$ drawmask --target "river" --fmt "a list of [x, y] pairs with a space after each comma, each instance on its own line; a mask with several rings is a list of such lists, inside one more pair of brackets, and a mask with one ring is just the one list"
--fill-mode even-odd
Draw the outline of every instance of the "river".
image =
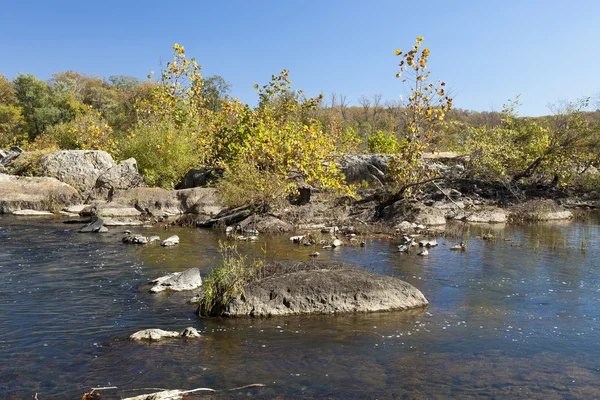
[[[119, 398], [155, 391], [140, 388], [192, 389], [202, 387], [224, 390], [261, 382], [265, 387], [219, 392], [210, 398], [431, 398], [540, 398], [600, 399], [600, 221], [549, 223], [501, 227], [452, 225], [453, 238], [437, 237], [440, 246], [431, 250], [429, 257], [396, 253], [396, 244], [386, 239], [368, 239], [366, 246], [320, 250], [321, 258], [347, 262], [400, 278], [421, 289], [431, 306], [421, 311], [344, 315], [253, 319], [201, 319], [195, 315], [195, 307], [185, 302], [192, 294], [149, 294], [144, 283], [166, 273], [199, 266], [204, 275], [219, 262], [218, 243], [224, 236], [214, 231], [189, 228], [136, 228], [132, 231], [164, 237], [178, 233], [182, 243], [176, 248], [124, 245], [120, 241], [122, 229], [113, 228], [107, 234], [79, 234], [75, 226], [63, 224], [60, 219], [19, 218], [0, 214], [0, 399], [24, 399], [38, 393], [38, 399], [78, 399], [93, 387], [118, 386], [101, 392], [104, 399]], [[284, 236], [261, 236], [257, 243], [240, 243], [240, 249], [253, 257], [304, 259], [315, 249], [295, 246]], [[152, 327], [179, 331], [189, 325], [197, 328], [205, 337], [199, 340], [143, 344], [128, 341], [129, 334]], [[452, 252], [448, 248], [462, 239], [468, 241], [466, 252]], [[497, 238], [484, 242], [479, 236], [492, 232]], [[205, 394], [188, 398], [207, 398]]]

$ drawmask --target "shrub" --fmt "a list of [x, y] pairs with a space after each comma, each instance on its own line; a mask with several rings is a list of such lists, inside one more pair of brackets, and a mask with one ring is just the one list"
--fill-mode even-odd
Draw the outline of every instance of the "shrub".
[[203, 283], [204, 292], [204, 296], [200, 303], [200, 315], [212, 315], [219, 314], [219, 311], [228, 305], [235, 297], [244, 293], [244, 286], [256, 276], [258, 269], [262, 267], [263, 261], [258, 261], [248, 264], [247, 257], [240, 254], [236, 246], [219, 243], [219, 251], [222, 257], [222, 262], [221, 266], [214, 268]]
[[122, 160], [133, 156], [137, 161], [139, 170], [145, 178], [146, 183], [155, 186], [172, 189], [191, 168], [198, 166], [199, 160], [195, 135], [184, 127], [180, 127], [170, 122], [166, 121], [139, 125], [121, 141], [121, 148], [118, 154]]
[[391, 154], [400, 153], [406, 145], [406, 140], [399, 141], [393, 133], [385, 133], [381, 131], [377, 131], [376, 133], [372, 134], [367, 138], [370, 153]]

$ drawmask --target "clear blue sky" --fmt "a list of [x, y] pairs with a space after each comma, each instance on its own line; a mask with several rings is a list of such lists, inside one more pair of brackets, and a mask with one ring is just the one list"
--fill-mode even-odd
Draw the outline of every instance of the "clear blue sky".
[[403, 91], [400, 81], [394, 78], [399, 59], [393, 55], [394, 48], [408, 49], [419, 34], [432, 53], [429, 64], [433, 77], [445, 80], [455, 93], [455, 107], [478, 110], [500, 110], [506, 100], [521, 93], [522, 115], [548, 114], [547, 104], [562, 100], [573, 100], [600, 92], [600, 0], [408, 1], [344, 1], [238, 0], [213, 2], [193, 1], [55, 1], [5, 0], [0, 6], [0, 72], [11, 79], [19, 73], [32, 73], [44, 80], [56, 72], [71, 70], [100, 76], [129, 75], [144, 79], [151, 70], [159, 71], [160, 60], [169, 60], [173, 43], [180, 43], [204, 68], [205, 74], [220, 74], [233, 85], [232, 94], [246, 102], [256, 103], [253, 83], [266, 83], [272, 74], [284, 68], [290, 70], [294, 87], [311, 95], [336, 93], [345, 94], [357, 106], [359, 96], [381, 93], [385, 100], [396, 100]]

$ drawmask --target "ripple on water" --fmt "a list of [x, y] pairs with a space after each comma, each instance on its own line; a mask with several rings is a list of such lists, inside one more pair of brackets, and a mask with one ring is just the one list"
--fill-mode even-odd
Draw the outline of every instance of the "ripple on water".
[[[380, 273], [397, 276], [417, 286], [431, 302], [427, 310], [356, 315], [222, 320], [196, 318], [194, 307], [185, 303], [189, 294], [150, 295], [143, 284], [163, 274], [198, 266], [205, 275], [218, 261], [218, 233], [192, 229], [173, 229], [183, 243], [176, 248], [122, 246], [118, 230], [104, 235], [84, 235], [58, 222], [32, 223], [2, 215], [0, 222], [0, 314], [0, 398], [30, 398], [34, 392], [46, 393], [45, 398], [78, 398], [88, 387], [116, 385], [122, 390], [143, 387], [192, 388], [196, 387], [231, 388], [253, 383], [266, 383], [266, 388], [243, 391], [239, 396], [265, 397], [406, 398], [546, 398], [551, 397], [600, 398], [596, 354], [600, 353], [600, 336], [596, 328], [599, 318], [600, 280], [596, 263], [600, 250], [591, 240], [584, 252], [578, 246], [582, 237], [600, 237], [598, 226], [582, 224], [510, 227], [496, 233], [512, 240], [489, 243], [476, 239], [477, 227], [461, 233], [468, 242], [467, 253], [451, 252], [444, 237], [427, 259], [397, 253], [393, 242], [372, 239], [365, 248], [344, 248], [324, 253], [325, 258], [358, 264]], [[172, 341], [149, 344], [132, 343], [126, 338], [136, 330], [154, 327], [178, 331], [194, 325], [206, 335], [199, 341]], [[260, 255], [265, 242], [272, 258], [304, 258], [315, 249], [293, 246], [285, 237], [261, 237], [261, 242], [239, 244], [251, 257]], [[144, 233], [166, 235], [161, 229], [146, 229]], [[233, 392], [214, 396], [229, 398]], [[114, 396], [132, 393], [116, 391]]]

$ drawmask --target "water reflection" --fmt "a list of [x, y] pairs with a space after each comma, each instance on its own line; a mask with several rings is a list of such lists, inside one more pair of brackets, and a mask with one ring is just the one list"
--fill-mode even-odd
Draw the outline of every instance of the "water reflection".
[[[599, 398], [597, 356], [600, 351], [600, 337], [598, 333], [600, 285], [598, 259], [598, 224], [573, 222], [504, 227], [455, 224], [437, 239], [440, 245], [424, 258], [396, 252], [396, 243], [383, 238], [369, 240], [366, 246], [321, 251], [322, 258], [354, 263], [380, 273], [397, 276], [417, 286], [431, 301], [428, 309], [410, 312], [258, 319], [199, 319], [186, 301], [190, 294], [152, 295], [146, 292], [144, 283], [164, 273], [199, 266], [205, 275], [219, 261], [218, 242], [226, 238], [218, 232], [193, 229], [138, 229], [144, 233], [166, 236], [176, 233], [182, 238], [179, 248], [122, 246], [118, 228], [105, 235], [83, 235], [59, 222], [32, 223], [28, 220], [0, 216], [0, 362], [0, 398], [14, 399], [29, 398], [38, 391], [46, 398], [77, 398], [90, 387], [116, 385], [120, 390], [103, 393], [103, 398], [140, 394], [126, 390], [144, 387], [227, 389], [260, 382], [267, 387], [216, 394], [216, 398], [246, 397], [421, 398]], [[240, 249], [251, 256], [272, 258], [305, 259], [316, 248], [291, 245], [286, 237], [262, 236], [258, 243], [241, 242]], [[187, 326], [194, 326], [206, 334], [203, 340], [142, 344], [129, 342], [126, 337], [136, 330], [153, 327], [179, 331]], [[462, 240], [468, 241], [466, 252], [451, 252], [450, 246]], [[493, 240], [481, 239], [492, 232]]]

